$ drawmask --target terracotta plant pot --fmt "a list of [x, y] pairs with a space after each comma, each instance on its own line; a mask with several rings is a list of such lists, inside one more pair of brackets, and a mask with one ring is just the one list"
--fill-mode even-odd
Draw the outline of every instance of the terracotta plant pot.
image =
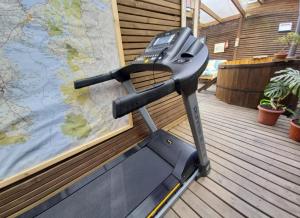
[[274, 54], [274, 58], [277, 59], [286, 59], [286, 58], [288, 55], [288, 53], [286, 52], [278, 52]]
[[300, 142], [300, 125], [296, 124], [296, 120], [293, 120], [289, 123], [291, 124], [290, 127], [289, 133], [289, 137], [293, 140]]
[[274, 110], [265, 108], [259, 105], [258, 107], [259, 111], [258, 116], [258, 122], [263, 124], [266, 125], [272, 126], [275, 125], [279, 117], [284, 111], [285, 110]]

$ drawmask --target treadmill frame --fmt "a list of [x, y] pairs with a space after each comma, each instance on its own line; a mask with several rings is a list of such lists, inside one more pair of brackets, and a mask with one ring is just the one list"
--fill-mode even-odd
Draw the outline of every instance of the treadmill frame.
[[[185, 108], [187, 113], [189, 124], [190, 125], [194, 141], [200, 163], [199, 168], [199, 176], [205, 176], [209, 173], [210, 167], [209, 161], [207, 155], [203, 132], [198, 103], [196, 95], [196, 91], [191, 94], [186, 94], [183, 89], [181, 94], [183, 98]], [[139, 112], [145, 122], [151, 133], [153, 133], [158, 130], [158, 129], [145, 106], [138, 109]], [[131, 81], [127, 80], [122, 83], [129, 94], [136, 93], [136, 91]]]
[[[182, 184], [182, 185], [158, 211], [158, 213], [153, 217], [158, 218], [163, 217], [167, 212], [171, 206], [182, 194], [193, 181], [200, 177], [205, 176], [209, 173], [210, 169], [210, 163], [207, 156], [206, 148], [203, 134], [203, 130], [201, 122], [199, 108], [197, 99], [195, 91], [191, 94], [186, 94], [183, 89], [181, 94], [183, 98], [184, 104], [187, 114], [193, 137], [199, 160], [200, 161], [198, 170], [195, 171], [189, 179]], [[158, 129], [145, 106], [138, 109], [139, 112], [146, 124], [151, 133], [153, 133], [158, 130]], [[131, 81], [127, 80], [121, 83], [125, 88], [129, 94], [136, 93], [136, 91]]]

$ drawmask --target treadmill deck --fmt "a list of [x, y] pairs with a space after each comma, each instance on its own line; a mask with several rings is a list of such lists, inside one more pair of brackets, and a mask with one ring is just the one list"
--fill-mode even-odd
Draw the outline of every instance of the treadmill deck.
[[[66, 218], [83, 217], [96, 218], [103, 217], [135, 217], [146, 216], [158, 203], [162, 197], [161, 195], [169, 191], [168, 185], [172, 186], [177, 183], [176, 179], [171, 175], [173, 169], [174, 168], [147, 147], [144, 147], [103, 174], [97, 177], [74, 192], [62, 199], [54, 205], [51, 205], [51, 199], [38, 206], [44, 210], [38, 214], [26, 213], [22, 217], [36, 216], [39, 217], [62, 217]], [[151, 208], [148, 207], [153, 203]], [[151, 196], [147, 198], [150, 194]]]

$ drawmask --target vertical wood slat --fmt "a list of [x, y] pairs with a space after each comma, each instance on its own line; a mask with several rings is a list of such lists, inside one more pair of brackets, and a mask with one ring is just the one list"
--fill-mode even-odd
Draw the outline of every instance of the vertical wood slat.
[[[36, 204], [40, 203], [62, 189], [70, 185], [84, 176], [101, 167], [101, 165], [111, 158], [123, 152], [148, 135], [148, 130], [136, 111], [133, 115], [134, 127], [131, 129], [113, 138], [93, 147], [44, 170], [0, 190], [0, 217], [5, 217], [11, 215], [18, 215], [34, 206]], [[157, 1], [147, 0], [117, 0], [124, 53], [126, 62], [133, 60], [148, 44], [155, 34], [169, 29], [181, 27], [181, 0], [161, 0]], [[183, 116], [185, 113], [182, 101], [178, 95], [174, 93], [149, 105], [148, 108], [151, 115], [160, 129]], [[134, 84], [138, 90], [148, 87], [157, 82], [165, 80], [169, 78], [169, 73], [162, 73], [145, 72], [134, 75]]]
[[199, 14], [200, 4], [201, 4], [200, 0], [196, 0], [195, 2], [194, 0], [194, 6], [193, 21], [193, 34], [196, 38], [198, 35], [198, 28], [199, 18]]

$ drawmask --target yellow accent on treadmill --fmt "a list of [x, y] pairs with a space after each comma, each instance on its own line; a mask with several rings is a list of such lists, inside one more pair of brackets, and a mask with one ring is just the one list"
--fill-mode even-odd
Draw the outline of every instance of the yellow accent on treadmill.
[[157, 206], [153, 209], [151, 213], [148, 214], [147, 218], [152, 218], [158, 211], [162, 206], [174, 193], [180, 186], [180, 183], [178, 183], [168, 194]]

